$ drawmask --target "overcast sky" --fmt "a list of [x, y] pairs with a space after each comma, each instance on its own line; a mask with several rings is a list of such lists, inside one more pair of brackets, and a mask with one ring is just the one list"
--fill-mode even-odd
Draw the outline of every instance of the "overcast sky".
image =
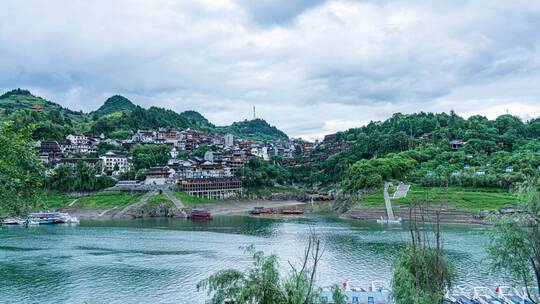
[[0, 6], [0, 89], [27, 88], [36, 94], [76, 110], [90, 111], [96, 109], [112, 94], [122, 94], [145, 108], [154, 105], [181, 111], [191, 109], [199, 111], [213, 122], [221, 125], [251, 117], [253, 105], [257, 110], [257, 115], [291, 135], [310, 139], [391, 116], [395, 112], [409, 113], [423, 111], [447, 112], [452, 109], [463, 115], [481, 114], [492, 118], [507, 111], [526, 119], [540, 115], [540, 1], [500, 0], [375, 1], [213, 0], [149, 1], [125, 0], [60, 1], [50, 0], [2, 0]]

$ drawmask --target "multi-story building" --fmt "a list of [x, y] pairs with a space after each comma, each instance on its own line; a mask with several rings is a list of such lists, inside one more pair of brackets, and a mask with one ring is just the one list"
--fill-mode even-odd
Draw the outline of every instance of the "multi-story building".
[[39, 151], [39, 159], [44, 163], [55, 163], [60, 160], [63, 156], [62, 150], [60, 145], [58, 141], [41, 141], [38, 149]]
[[234, 136], [232, 134], [228, 133], [229, 134], [225, 134], [224, 139], [224, 144], [226, 147], [230, 147], [234, 146]]
[[135, 142], [152, 143], [156, 137], [156, 132], [151, 130], [138, 130], [136, 134], [134, 136], [133, 134], [132, 140]]
[[99, 157], [103, 162], [106, 173], [111, 173], [115, 172], [120, 173], [127, 172], [129, 168], [129, 160], [126, 155], [110, 151]]
[[243, 189], [241, 179], [234, 177], [228, 177], [224, 178], [198, 178], [179, 180], [179, 189], [193, 196], [203, 197], [215, 199], [221, 199], [228, 198], [241, 193]]
[[238, 155], [234, 155], [226, 162], [227, 166], [231, 169], [231, 173], [234, 175], [235, 175], [237, 171], [241, 169], [244, 165], [246, 160], [244, 157]]
[[86, 136], [82, 134], [71, 134], [67, 136], [66, 139], [70, 141], [71, 145], [80, 146], [86, 146], [90, 144], [89, 138]]
[[167, 184], [174, 183], [174, 179], [169, 178], [174, 175], [174, 170], [172, 170], [168, 167], [166, 166], [164, 167], [152, 167], [148, 170], [144, 184], [149, 185], [163, 185]]

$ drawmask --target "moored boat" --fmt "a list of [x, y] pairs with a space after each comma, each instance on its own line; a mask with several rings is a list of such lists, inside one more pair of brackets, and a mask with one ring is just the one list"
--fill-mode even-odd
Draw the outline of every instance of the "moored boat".
[[60, 212], [60, 216], [64, 221], [65, 223], [72, 224], [78, 224], [80, 222], [77, 217], [74, 217], [70, 215], [66, 212], [62, 212], [61, 214]]
[[210, 211], [206, 210], [208, 209], [198, 208], [194, 208], [196, 209], [192, 209], [190, 213], [188, 214], [188, 218], [195, 220], [211, 220], [212, 218]]
[[302, 215], [304, 214], [304, 210], [292, 209], [284, 209], [283, 211], [282, 209], [280, 213], [284, 215]]
[[263, 206], [256, 206], [251, 210], [250, 209], [249, 214], [253, 215], [268, 214], [272, 213], [273, 211], [273, 209], [271, 208], [267, 208]]
[[56, 224], [65, 223], [66, 219], [62, 217], [62, 213], [61, 213], [57, 211], [46, 211], [44, 212], [35, 212], [30, 214], [28, 220], [29, 223], [34, 224], [44, 225], [45, 224]]
[[2, 222], [3, 225], [17, 225], [24, 224], [24, 221], [18, 218], [5, 218]]
[[495, 292], [494, 292], [490, 289], [486, 287], [474, 287], [473, 290], [472, 299], [477, 302], [475, 303], [486, 304], [501, 304], [505, 303], [505, 301], [499, 298]]
[[515, 288], [510, 287], [506, 286], [498, 286], [496, 289], [496, 293], [499, 298], [502, 299], [505, 303], [512, 304], [522, 304], [524, 301], [524, 299]]
[[[380, 282], [374, 282], [369, 286], [367, 290], [363, 288], [359, 287], [355, 287], [349, 286], [349, 282], [345, 281], [342, 286], [342, 293], [345, 295], [347, 304], [387, 304], [391, 303], [390, 295], [390, 291], [385, 285]], [[329, 289], [324, 289], [321, 293], [321, 303], [326, 303], [330, 304], [335, 303], [334, 299], [332, 297], [332, 291]]]

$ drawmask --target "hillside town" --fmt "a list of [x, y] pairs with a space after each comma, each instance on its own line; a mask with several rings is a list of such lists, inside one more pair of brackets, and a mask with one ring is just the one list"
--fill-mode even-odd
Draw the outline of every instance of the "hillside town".
[[[224, 199], [240, 194], [243, 189], [241, 180], [244, 164], [252, 158], [257, 157], [265, 161], [279, 159], [281, 163], [292, 166], [310, 162], [312, 149], [318, 144], [305, 141], [300, 139], [261, 141], [238, 138], [231, 134], [212, 134], [188, 128], [184, 130], [139, 130], [129, 139], [122, 140], [109, 138], [103, 135], [95, 136], [80, 134], [69, 134], [64, 141], [53, 141], [41, 140], [38, 144], [39, 159], [51, 170], [63, 165], [70, 165], [75, 176], [78, 163], [83, 162], [95, 169], [97, 175], [105, 175], [113, 177], [117, 181], [115, 190], [145, 190], [173, 186], [191, 195], [215, 199]], [[169, 157], [168, 162], [146, 169], [144, 180], [123, 180], [121, 175], [133, 168], [132, 148], [136, 145], [164, 145], [168, 147]], [[101, 146], [116, 147], [116, 149], [102, 150]], [[195, 156], [195, 151], [201, 152], [205, 152]]]

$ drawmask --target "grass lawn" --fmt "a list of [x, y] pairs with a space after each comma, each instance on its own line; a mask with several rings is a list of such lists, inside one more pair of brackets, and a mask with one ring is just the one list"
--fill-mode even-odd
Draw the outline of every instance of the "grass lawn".
[[194, 207], [204, 205], [220, 204], [221, 203], [226, 202], [226, 200], [219, 200], [204, 198], [201, 197], [191, 196], [184, 192], [174, 192], [174, 195], [187, 207]]
[[174, 206], [174, 204], [167, 196], [163, 194], [158, 194], [160, 195], [155, 195], [149, 198], [147, 202], [146, 201], [145, 206], [154, 207], [158, 208], [163, 201], [165, 203], [170, 207]]
[[40, 195], [39, 201], [41, 206], [46, 209], [56, 209], [63, 208], [70, 204], [75, 198], [71, 197], [68, 195], [64, 193], [58, 192], [44, 192], [44, 193]]
[[89, 196], [79, 198], [73, 206], [84, 208], [108, 208], [126, 206], [136, 202], [142, 198], [143, 194], [132, 194], [124, 192], [99, 192]]
[[[448, 191], [448, 201], [447, 205], [454, 208], [465, 209], [472, 211], [493, 210], [497, 210], [504, 206], [515, 206], [517, 203], [517, 198], [513, 195], [504, 190], [496, 189], [462, 188], [450, 187]], [[445, 188], [431, 187], [423, 187], [412, 185], [408, 193], [407, 197], [400, 199], [392, 200], [392, 205], [401, 205], [408, 204], [412, 202], [420, 202], [424, 201], [429, 203], [438, 204], [442, 201], [446, 202]], [[383, 192], [382, 188], [379, 192], [364, 196], [358, 206], [384, 206]]]

